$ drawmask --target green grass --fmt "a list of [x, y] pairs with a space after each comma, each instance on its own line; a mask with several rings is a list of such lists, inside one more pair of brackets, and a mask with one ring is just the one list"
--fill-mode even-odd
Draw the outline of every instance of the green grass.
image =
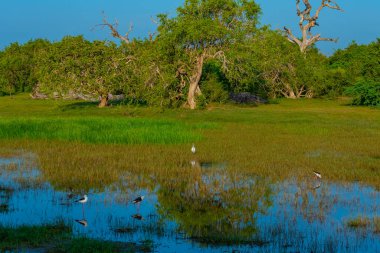
[[103, 253], [124, 252], [134, 252], [134, 249], [125, 249], [120, 245], [116, 243], [107, 242], [103, 241], [98, 241], [93, 239], [83, 238], [76, 238], [64, 243], [58, 245], [49, 251], [47, 252], [53, 252], [57, 253], [61, 252], [80, 253]]
[[44, 252], [56, 252], [87, 253], [97, 252], [101, 253], [116, 252], [152, 252], [152, 245], [148, 245], [144, 243], [137, 245], [133, 243], [121, 243], [98, 240], [86, 238], [76, 238], [72, 236], [71, 228], [67, 226], [62, 222], [56, 222], [56, 223], [38, 226], [22, 226], [17, 228], [13, 228], [0, 226], [0, 252], [11, 252], [15, 251], [26, 252], [32, 249], [37, 249]]
[[[231, 105], [211, 105], [205, 110], [192, 111], [184, 109], [163, 110], [158, 108], [132, 107], [122, 105], [99, 109], [94, 104], [75, 101], [51, 100], [32, 100], [26, 95], [0, 98], [0, 154], [8, 157], [23, 152], [36, 153], [44, 178], [57, 187], [89, 187], [102, 188], [117, 181], [127, 172], [155, 177], [164, 180], [181, 177], [184, 168], [189, 167], [189, 162], [195, 158], [199, 162], [225, 163], [230, 171], [267, 177], [277, 180], [284, 180], [292, 177], [305, 178], [312, 177], [312, 170], [321, 171], [324, 180], [336, 182], [358, 182], [371, 185], [380, 190], [380, 110], [368, 108], [347, 106], [347, 100], [280, 100], [278, 104], [262, 105], [258, 107], [239, 107]], [[153, 182], [140, 177], [136, 183], [141, 186], [152, 187]], [[198, 152], [195, 157], [190, 152], [191, 142], [196, 142]]]
[[119, 144], [163, 144], [186, 143], [193, 142], [201, 140], [201, 135], [195, 131], [209, 126], [205, 125], [191, 125], [171, 120], [130, 119], [126, 118], [104, 118], [86, 117], [85, 119], [77, 118], [56, 118], [50, 119], [42, 118], [33, 118], [1, 119], [0, 124], [0, 139], [4, 139], [13, 140], [18, 139], [41, 140], [51, 140], [74, 141], [88, 143]]
[[63, 240], [68, 239], [71, 232], [71, 229], [62, 222], [58, 222], [55, 224], [40, 226], [23, 226], [16, 228], [9, 228], [0, 226], [0, 250], [1, 252], [14, 249], [27, 248], [34, 248], [38, 247], [52, 243], [57, 240]]

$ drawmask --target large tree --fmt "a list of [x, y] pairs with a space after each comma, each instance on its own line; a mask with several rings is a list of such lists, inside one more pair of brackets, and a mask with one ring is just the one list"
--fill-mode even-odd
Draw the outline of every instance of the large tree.
[[317, 34], [313, 35], [312, 30], [314, 27], [319, 25], [317, 21], [321, 12], [324, 8], [328, 8], [336, 10], [342, 10], [336, 2], [332, 0], [322, 0], [320, 5], [313, 16], [312, 13], [312, 6], [309, 0], [302, 0], [304, 8], [301, 8], [300, 4], [301, 0], [296, 0], [297, 15], [298, 15], [300, 19], [298, 24], [302, 34], [302, 38], [297, 38], [289, 28], [285, 27], [284, 26], [284, 30], [288, 38], [292, 43], [296, 43], [299, 47], [301, 52], [304, 53], [318, 41], [336, 41], [336, 39], [328, 38], [321, 37], [321, 34]]
[[295, 99], [305, 96], [310, 97], [314, 95], [315, 90], [320, 83], [323, 83], [323, 67], [326, 62], [326, 57], [318, 53], [316, 49], [310, 50], [306, 59], [295, 44], [290, 44], [279, 32], [264, 29], [256, 33], [249, 43], [241, 44], [229, 53], [230, 64], [230, 68], [226, 75], [235, 91], [252, 91], [270, 98], [283, 97]]
[[166, 15], [159, 15], [159, 23], [157, 41], [168, 54], [172, 54], [176, 56], [177, 76], [180, 81], [180, 85], [187, 93], [187, 105], [192, 109], [196, 108], [196, 96], [201, 94], [200, 83], [205, 62], [211, 59], [219, 59], [225, 63], [225, 58], [224, 49], [237, 41], [243, 40], [247, 38], [255, 31], [260, 10], [259, 6], [254, 1], [248, 0], [186, 0], [184, 6], [177, 9], [177, 15], [171, 19]]
[[100, 97], [99, 107], [107, 106], [109, 93], [114, 93], [122, 90], [124, 84], [128, 82], [130, 67], [129, 65], [130, 61], [128, 53], [116, 46], [113, 42], [97, 41], [91, 42], [86, 40], [81, 36], [75, 37], [66, 37], [61, 41], [52, 45], [49, 56], [46, 60], [45, 65], [41, 73], [39, 87], [43, 92], [57, 92], [64, 97], [70, 92], [80, 95], [96, 97]]

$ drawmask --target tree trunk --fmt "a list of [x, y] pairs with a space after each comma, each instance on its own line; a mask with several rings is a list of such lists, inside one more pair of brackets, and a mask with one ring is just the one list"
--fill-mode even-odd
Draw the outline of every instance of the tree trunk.
[[108, 95], [101, 95], [100, 102], [98, 106], [100, 108], [102, 108], [108, 106]]
[[197, 95], [201, 95], [201, 91], [199, 86], [199, 82], [201, 78], [202, 74], [204, 58], [203, 54], [199, 56], [198, 55], [197, 59], [195, 72], [190, 79], [190, 83], [188, 95], [187, 104], [189, 105], [190, 109], [195, 109], [196, 107], [196, 100], [195, 96]]
[[282, 92], [286, 98], [296, 99], [297, 98], [293, 89], [289, 84], [285, 84], [285, 90]]

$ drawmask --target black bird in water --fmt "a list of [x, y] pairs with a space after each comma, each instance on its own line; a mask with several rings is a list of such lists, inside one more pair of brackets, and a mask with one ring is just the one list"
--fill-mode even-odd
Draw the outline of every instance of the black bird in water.
[[135, 204], [142, 202], [144, 198], [144, 196], [140, 196], [138, 197], [131, 202]]

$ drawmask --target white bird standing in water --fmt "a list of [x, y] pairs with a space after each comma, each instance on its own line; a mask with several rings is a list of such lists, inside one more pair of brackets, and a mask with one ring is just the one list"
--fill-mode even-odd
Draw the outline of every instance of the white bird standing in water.
[[81, 203], [82, 205], [82, 213], [84, 217], [84, 205], [88, 200], [87, 194], [86, 196], [85, 194], [83, 197], [75, 201], [77, 203]]
[[194, 143], [192, 145], [191, 151], [194, 155], [196, 153], [196, 149]]
[[75, 201], [76, 202], [78, 202], [83, 204], [87, 202], [88, 201], [88, 197], [89, 196], [85, 195], [83, 197]]

